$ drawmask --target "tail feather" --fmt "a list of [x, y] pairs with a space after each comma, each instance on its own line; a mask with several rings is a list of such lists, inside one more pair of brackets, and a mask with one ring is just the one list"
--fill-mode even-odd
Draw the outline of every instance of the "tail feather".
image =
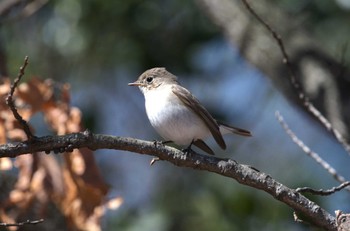
[[224, 134], [233, 133], [238, 135], [245, 136], [249, 137], [253, 135], [252, 134], [250, 131], [243, 129], [228, 125], [218, 121], [219, 126], [220, 130], [221, 133]]

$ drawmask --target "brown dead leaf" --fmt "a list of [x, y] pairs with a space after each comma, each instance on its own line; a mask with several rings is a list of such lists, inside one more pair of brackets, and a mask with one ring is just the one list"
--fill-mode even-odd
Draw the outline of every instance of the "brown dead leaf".
[[79, 150], [74, 150], [70, 155], [71, 167], [72, 172], [77, 175], [81, 175], [85, 172], [86, 168], [85, 162], [84, 159], [81, 154]]
[[6, 131], [4, 121], [1, 117], [1, 114], [0, 117], [0, 144], [5, 144], [7, 140], [6, 137]]
[[15, 141], [21, 141], [26, 140], [27, 137], [25, 133], [22, 128], [22, 127], [19, 123], [14, 117], [11, 111], [8, 109], [9, 110], [1, 111], [0, 112], [0, 122], [2, 122], [2, 126], [4, 127], [6, 135], [6, 138]]
[[7, 104], [6, 103], [6, 98], [10, 90], [11, 83], [9, 79], [5, 77], [0, 85], [0, 111], [7, 110], [8, 108]]
[[54, 101], [54, 95], [53, 82], [52, 80], [48, 80], [44, 81], [40, 79], [36, 78], [32, 78], [26, 83], [24, 83], [20, 84], [16, 92], [16, 94], [21, 101], [17, 102], [17, 103], [21, 103], [22, 102], [27, 105], [30, 106], [33, 114], [39, 111], [42, 111], [46, 106]]
[[[18, 179], [7, 200], [3, 201], [0, 210], [0, 220], [9, 220], [13, 222], [22, 214], [34, 208], [37, 213], [43, 215], [48, 203], [55, 203], [57, 207], [67, 219], [69, 226], [72, 230], [100, 230], [100, 219], [108, 206], [118, 208], [122, 202], [121, 198], [116, 199], [108, 204], [104, 203], [108, 188], [101, 175], [91, 150], [81, 149], [62, 155], [64, 160], [60, 162], [51, 155], [36, 154], [19, 156], [14, 163], [19, 170]], [[78, 108], [70, 106], [70, 84], [58, 84], [50, 80], [41, 80], [36, 77], [25, 83], [21, 83], [15, 93], [15, 102], [19, 113], [28, 121], [36, 112], [42, 112], [49, 127], [59, 135], [82, 131], [81, 119], [82, 115]], [[8, 139], [15, 140], [26, 140], [26, 135], [18, 122], [14, 119], [11, 111], [1, 101], [0, 106], [0, 142], [4, 142]], [[9, 90], [10, 82], [6, 80], [0, 86], [0, 97], [5, 98]], [[11, 208], [11, 214], [5, 213]]]

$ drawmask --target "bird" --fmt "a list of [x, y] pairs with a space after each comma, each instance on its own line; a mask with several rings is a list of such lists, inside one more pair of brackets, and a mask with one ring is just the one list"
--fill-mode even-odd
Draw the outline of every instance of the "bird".
[[335, 212], [336, 216], [336, 220], [337, 230], [340, 231], [349, 231], [350, 229], [350, 215], [349, 213], [345, 213], [340, 210], [336, 210]]
[[136, 81], [128, 84], [130, 86], [137, 86], [143, 94], [145, 99], [145, 105], [146, 113], [151, 124], [161, 137], [166, 140], [162, 143], [172, 142], [181, 146], [187, 146], [184, 151], [192, 151], [191, 146], [194, 145], [209, 154], [214, 155], [213, 151], [203, 140], [211, 136], [222, 149], [226, 150], [226, 144], [222, 135], [230, 133], [248, 137], [252, 135], [250, 131], [225, 124], [214, 119], [208, 111], [191, 92], [179, 84], [176, 76], [167, 71], [165, 67], [155, 67], [142, 73]]

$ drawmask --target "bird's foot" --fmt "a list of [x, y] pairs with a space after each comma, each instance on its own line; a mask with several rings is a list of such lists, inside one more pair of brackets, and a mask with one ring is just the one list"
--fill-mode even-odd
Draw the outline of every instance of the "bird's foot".
[[191, 145], [195, 142], [192, 141], [188, 147], [183, 149], [182, 150], [183, 153], [187, 156], [188, 155], [189, 156], [194, 152], [191, 147], [193, 146]]
[[181, 150], [186, 156], [190, 156], [193, 152], [194, 151], [190, 148], [185, 148]]

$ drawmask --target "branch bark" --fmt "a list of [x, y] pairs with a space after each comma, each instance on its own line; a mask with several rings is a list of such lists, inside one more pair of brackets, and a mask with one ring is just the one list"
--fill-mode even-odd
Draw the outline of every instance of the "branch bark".
[[336, 230], [335, 218], [318, 205], [294, 190], [287, 187], [275, 180], [267, 174], [259, 171], [247, 165], [240, 164], [233, 160], [229, 159], [203, 155], [194, 152], [189, 155], [185, 155], [184, 153], [177, 149], [152, 142], [130, 138], [113, 136], [98, 134], [93, 134], [88, 131], [59, 136], [49, 136], [39, 137], [34, 140], [16, 143], [10, 143], [0, 146], [0, 157], [15, 157], [24, 154], [39, 152], [44, 152], [48, 153], [53, 150], [56, 152], [62, 152], [72, 150], [76, 148], [88, 148], [92, 150], [105, 149], [123, 150], [157, 157], [160, 160], [164, 160], [180, 167], [185, 167], [207, 171], [231, 178], [242, 184], [261, 190], [265, 191], [276, 199], [286, 204], [298, 213], [302, 214], [308, 221], [317, 226], [327, 230]]

